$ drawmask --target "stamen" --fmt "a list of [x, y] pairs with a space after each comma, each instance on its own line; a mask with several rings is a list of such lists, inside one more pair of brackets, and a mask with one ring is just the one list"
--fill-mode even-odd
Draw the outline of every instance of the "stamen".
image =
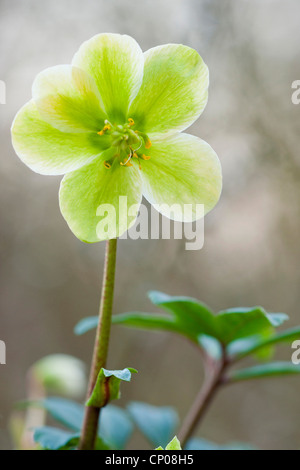
[[128, 121], [130, 126], [133, 126], [135, 123], [133, 119], [131, 118], [129, 118]]
[[148, 161], [146, 160], [150, 160], [151, 156], [146, 156], [144, 153], [141, 157], [142, 159]]
[[111, 167], [111, 164], [109, 162], [105, 161], [104, 160], [104, 164], [103, 162], [105, 168], [108, 169], [112, 168]]
[[106, 124], [101, 131], [100, 130], [97, 134], [102, 136], [106, 131], [111, 129], [111, 126], [108, 124]]
[[127, 160], [124, 160], [124, 162], [120, 162], [120, 165], [123, 166], [132, 166], [132, 163], [131, 165], [130, 161], [133, 155], [132, 152], [131, 148], [130, 151], [130, 153]]

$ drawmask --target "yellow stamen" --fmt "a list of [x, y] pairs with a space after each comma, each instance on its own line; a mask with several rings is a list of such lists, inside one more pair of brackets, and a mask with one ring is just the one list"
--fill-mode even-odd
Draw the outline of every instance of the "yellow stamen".
[[110, 169], [111, 168], [111, 164], [106, 161], [104, 161], [104, 166], [106, 169]]
[[133, 119], [131, 118], [129, 118], [128, 121], [130, 126], [133, 126], [135, 124]]
[[111, 129], [111, 126], [109, 125], [105, 125], [102, 130], [97, 133], [97, 134], [102, 136], [106, 131]]
[[144, 153], [141, 158], [144, 160], [150, 160], [151, 156], [146, 156]]
[[134, 158], [139, 158], [137, 154], [137, 153], [134, 152], [133, 155]]
[[149, 138], [145, 143], [145, 148], [148, 149], [152, 146], [152, 144]]

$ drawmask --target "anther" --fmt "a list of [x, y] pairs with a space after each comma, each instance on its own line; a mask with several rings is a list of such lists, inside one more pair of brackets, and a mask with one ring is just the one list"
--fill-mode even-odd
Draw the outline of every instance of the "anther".
[[109, 162], [105, 161], [104, 160], [104, 164], [103, 162], [105, 168], [108, 169], [112, 168], [111, 167], [111, 164]]
[[100, 130], [97, 134], [102, 136], [106, 131], [111, 129], [111, 126], [108, 124], [106, 124], [101, 131]]
[[151, 139], [149, 139], [145, 141], [145, 148], [148, 149], [152, 146], [152, 144], [150, 140]]
[[130, 126], [133, 126], [135, 124], [133, 119], [131, 118], [129, 118], [128, 121]]

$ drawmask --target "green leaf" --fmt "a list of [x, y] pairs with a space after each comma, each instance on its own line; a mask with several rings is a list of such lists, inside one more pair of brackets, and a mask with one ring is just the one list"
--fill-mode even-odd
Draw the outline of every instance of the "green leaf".
[[275, 335], [270, 336], [264, 339], [258, 336], [254, 336], [240, 341], [236, 341], [229, 345], [228, 350], [228, 354], [231, 356], [237, 356], [238, 359], [240, 359], [256, 352], [263, 348], [274, 345], [282, 343], [290, 343], [300, 338], [300, 327], [298, 326], [281, 332]]
[[68, 428], [74, 431], [80, 431], [82, 426], [84, 412], [84, 408], [83, 406], [72, 401], [60, 398], [54, 397], [50, 397], [36, 403], [37, 405], [42, 407], [50, 413], [53, 418]]
[[176, 324], [176, 320], [169, 316], [164, 315], [160, 314], [154, 314], [135, 312], [130, 312], [126, 313], [114, 315], [113, 314], [112, 321], [113, 324], [118, 324], [141, 329], [149, 329], [164, 330], [172, 332], [176, 332], [190, 336], [188, 331], [180, 327]]
[[91, 330], [96, 328], [98, 324], [99, 318], [98, 316], [90, 316], [92, 317], [88, 317], [84, 318], [78, 322], [74, 329], [74, 333], [78, 336], [82, 335]]
[[116, 406], [112, 405], [109, 405], [101, 410], [100, 421], [99, 435], [103, 440], [103, 441], [108, 443], [111, 449], [120, 450], [124, 449], [133, 431], [133, 425], [128, 412]]
[[221, 344], [217, 339], [210, 336], [204, 335], [199, 335], [198, 340], [198, 341], [200, 345], [206, 353], [209, 356], [216, 360], [219, 360], [222, 356], [223, 351], [222, 348]]
[[[112, 405], [107, 405], [101, 412], [99, 435], [101, 439], [100, 445], [105, 446], [108, 448], [117, 450], [120, 449], [124, 449], [133, 431], [133, 425], [127, 411]], [[72, 401], [56, 397], [50, 397], [41, 401], [25, 403], [26, 406], [37, 406], [46, 409], [55, 420], [73, 431], [77, 431], [80, 435], [84, 413], [84, 406], [83, 406]]]
[[219, 312], [216, 318], [219, 332], [219, 337], [224, 344], [228, 344], [238, 339], [254, 335], [255, 334], [266, 334], [268, 331], [270, 335], [274, 331], [273, 326], [265, 311], [262, 307], [255, 307], [251, 308], [235, 308]]
[[185, 330], [189, 332], [192, 337], [196, 337], [200, 334], [204, 334], [210, 336], [216, 336], [217, 332], [215, 326], [215, 318], [213, 313], [205, 304], [201, 303], [195, 299], [186, 297], [175, 297], [156, 291], [152, 291], [148, 294], [152, 303], [159, 307], [171, 312], [175, 317], [178, 325]]
[[258, 365], [252, 367], [234, 371], [228, 376], [228, 383], [234, 382], [254, 379], [258, 379], [267, 377], [278, 376], [291, 375], [300, 374], [300, 365], [295, 365], [290, 362], [275, 362], [273, 363]]
[[34, 434], [34, 441], [40, 444], [44, 449], [51, 450], [57, 450], [64, 449], [75, 448], [79, 440], [79, 434], [73, 434], [69, 432], [55, 428], [46, 426], [35, 429]]
[[184, 450], [255, 450], [255, 449], [251, 444], [240, 442], [231, 442], [227, 444], [221, 445], [219, 445], [213, 442], [203, 439], [197, 438], [193, 438], [188, 441], [186, 446]]
[[111, 400], [119, 399], [120, 395], [120, 385], [121, 381], [130, 382], [132, 373], [137, 373], [136, 369], [130, 368], [126, 368], [122, 370], [117, 370], [113, 371], [102, 368], [99, 373], [96, 384], [92, 393], [89, 399], [86, 404], [86, 406], [91, 406], [101, 408], [107, 405]]
[[274, 327], [278, 327], [282, 325], [285, 321], [289, 320], [289, 316], [287, 314], [283, 313], [268, 313], [267, 316], [270, 321]]
[[[157, 306], [168, 311], [169, 315], [152, 314], [137, 312], [133, 312], [116, 315], [113, 318], [113, 323], [142, 329], [151, 329], [164, 330], [181, 334], [198, 344], [203, 348], [213, 357], [220, 357], [221, 351], [221, 344], [226, 346], [238, 340], [255, 336], [260, 337], [261, 342], [274, 334], [274, 327], [280, 326], [289, 317], [283, 313], [267, 313], [262, 307], [240, 308], [229, 309], [220, 312], [216, 315], [204, 304], [192, 298], [186, 297], [170, 296], [161, 292], [153, 291], [149, 293], [150, 300]], [[261, 355], [270, 357], [270, 349], [266, 349]], [[89, 327], [89, 321], [87, 321], [87, 327]]]
[[127, 407], [131, 417], [138, 428], [151, 444], [155, 448], [161, 445], [165, 447], [169, 442], [174, 434], [178, 424], [178, 416], [176, 411], [170, 407], [158, 407], [140, 402], [131, 402]]
[[181, 447], [180, 443], [176, 435], [169, 443], [166, 447], [165, 451], [166, 450], [182, 450]]
[[181, 447], [180, 443], [177, 437], [175, 436], [168, 444], [165, 449], [161, 446], [158, 447], [154, 450], [182, 450]]

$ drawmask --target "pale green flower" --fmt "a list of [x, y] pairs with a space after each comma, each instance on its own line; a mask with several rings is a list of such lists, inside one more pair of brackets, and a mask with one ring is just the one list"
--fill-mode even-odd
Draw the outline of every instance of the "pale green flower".
[[[63, 65], [50, 68], [40, 73], [35, 79], [32, 90], [33, 98], [17, 114], [12, 127], [12, 137], [15, 151], [24, 163], [36, 172], [48, 175], [66, 174], [62, 181], [59, 194], [61, 211], [74, 234], [83, 241], [94, 242], [120, 236], [134, 224], [143, 195], [164, 214], [178, 221], [191, 221], [196, 219], [196, 204], [204, 204], [205, 213], [212, 209], [218, 201], [221, 190], [221, 171], [218, 157], [209, 145], [197, 137], [180, 132], [187, 128], [200, 116], [207, 102], [209, 78], [207, 67], [196, 51], [183, 45], [169, 44], [153, 48], [143, 54], [137, 42], [129, 36], [114, 34], [100, 34], [84, 43], [74, 57], [71, 65]], [[118, 219], [116, 225], [107, 232], [99, 229], [99, 207], [109, 203], [115, 207]], [[127, 196], [128, 206], [135, 205], [135, 212], [129, 217], [119, 213], [119, 196]], [[187, 216], [181, 209], [186, 203], [193, 207]], [[174, 204], [178, 207], [171, 215], [165, 208]]]

